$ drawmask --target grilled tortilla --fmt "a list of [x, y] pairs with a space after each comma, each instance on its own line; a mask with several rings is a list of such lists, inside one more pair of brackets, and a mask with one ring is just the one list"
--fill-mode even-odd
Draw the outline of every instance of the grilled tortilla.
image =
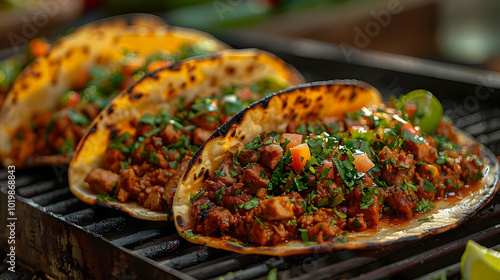
[[[151, 73], [118, 97], [104, 109], [91, 125], [76, 150], [69, 169], [69, 180], [70, 190], [83, 201], [90, 204], [98, 202], [116, 207], [138, 218], [150, 220], [170, 220], [172, 202], [178, 180], [187, 164], [193, 151], [224, 121], [241, 109], [245, 102], [250, 102], [252, 92], [257, 91], [255, 85], [262, 85], [272, 93], [277, 84], [281, 89], [302, 83], [303, 79], [298, 72], [274, 55], [259, 50], [225, 50], [211, 56], [198, 59], [190, 59], [167, 68]], [[265, 92], [260, 92], [256, 98], [260, 99]]]
[[0, 113], [0, 157], [5, 167], [14, 164], [18, 168], [36, 165], [46, 165], [56, 163], [69, 163], [70, 156], [88, 124], [112, 97], [149, 71], [171, 64], [174, 60], [200, 54], [207, 54], [227, 47], [209, 35], [198, 31], [168, 26], [163, 22], [151, 17], [137, 17], [130, 24], [123, 19], [87, 24], [55, 42], [47, 54], [37, 58], [24, 69], [15, 81], [6, 97]]
[[[491, 152], [459, 131], [453, 131], [451, 125], [440, 123], [439, 148], [432, 135], [421, 135], [417, 127], [404, 120], [400, 112], [382, 105], [379, 93], [371, 86], [358, 81], [342, 80], [307, 84], [285, 90], [256, 102], [223, 125], [197, 150], [174, 196], [173, 215], [179, 234], [191, 242], [245, 254], [260, 254], [281, 256], [311, 253], [342, 249], [366, 249], [403, 241], [414, 240], [430, 234], [435, 234], [454, 228], [472, 216], [492, 198], [498, 188], [498, 161]], [[372, 133], [374, 124], [381, 128]], [[460, 166], [452, 166], [456, 159]], [[447, 196], [446, 200], [437, 198]]]

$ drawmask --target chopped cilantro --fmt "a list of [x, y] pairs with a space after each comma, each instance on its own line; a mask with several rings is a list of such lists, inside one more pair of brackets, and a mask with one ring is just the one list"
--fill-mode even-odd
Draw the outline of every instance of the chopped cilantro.
[[238, 174], [236, 170], [230, 168], [229, 171], [231, 175], [231, 176], [235, 177], [239, 175]]
[[140, 118], [138, 122], [141, 123], [148, 124], [154, 126], [156, 125], [155, 121], [156, 117], [150, 114], [145, 114]]
[[484, 164], [479, 158], [477, 155], [473, 155], [474, 158], [476, 162], [478, 167], [482, 167]]
[[227, 175], [227, 174], [223, 172], [223, 167], [221, 167], [221, 168], [215, 171], [215, 174], [220, 177], [226, 177]]
[[90, 121], [88, 117], [82, 114], [72, 110], [71, 109], [68, 113], [68, 116], [72, 123], [75, 124], [79, 125], [88, 126], [90, 123]]
[[120, 164], [120, 168], [123, 169], [127, 169], [128, 167], [128, 163], [125, 161], [121, 161]]
[[426, 191], [431, 191], [435, 193], [437, 193], [437, 190], [435, 189], [434, 184], [429, 181], [426, 179], [424, 179], [423, 184], [423, 190]]
[[63, 143], [60, 149], [60, 152], [63, 154], [68, 154], [72, 155], [74, 151], [75, 146], [75, 142], [71, 139], [70, 138], [66, 138]]
[[194, 195], [191, 195], [190, 200], [193, 201], [198, 199], [206, 192], [205, 190], [201, 190], [199, 193], [193, 196]]
[[158, 157], [156, 153], [157, 152], [150, 152], [149, 155], [149, 161], [150, 159], [151, 163], [156, 164], [158, 164]]
[[482, 177], [483, 179], [483, 173], [480, 171], [478, 171], [472, 178], [473, 181], [477, 181], [481, 179]]
[[359, 221], [356, 217], [353, 222], [354, 226], [358, 227], [356, 228], [361, 228], [361, 226]]
[[339, 236], [337, 232], [336, 236], [337, 238], [336, 242], [339, 243], [348, 243], [348, 233], [346, 233], [342, 236]]
[[118, 200], [114, 197], [106, 192], [104, 192], [104, 193], [96, 195], [97, 200], [102, 202], [105, 201], [118, 202]]
[[249, 210], [252, 208], [257, 207], [259, 203], [259, 199], [257, 197], [253, 197], [252, 199], [243, 204], [239, 205], [240, 210], [242, 208]]
[[267, 134], [266, 132], [263, 132], [253, 139], [251, 143], [247, 144], [244, 148], [249, 150], [253, 150], [257, 149], [262, 146], [268, 144], [272, 143], [274, 140], [273, 135], [274, 137], [276, 133], [274, 132], [269, 133], [270, 137], [271, 135], [270, 139], [261, 144], [261, 138]]
[[233, 94], [229, 94], [231, 95], [227, 95], [222, 98], [222, 108], [225, 115], [231, 115], [236, 113], [240, 111], [246, 107], [244, 105], [240, 98]]
[[260, 223], [265, 229], [269, 229], [269, 227], [263, 223], [259, 217], [256, 216], [254, 217], [256, 221]]
[[429, 216], [427, 217], [423, 217], [425, 218], [418, 219], [418, 221], [424, 221], [434, 219], [434, 217], [433, 216]]
[[319, 208], [320, 207], [323, 207], [328, 205], [329, 201], [329, 199], [327, 198], [323, 198], [319, 199], [317, 204]]
[[405, 180], [404, 181], [404, 187], [408, 188], [407, 189], [415, 191], [415, 192], [418, 191], [417, 186]]
[[301, 235], [302, 241], [303, 239], [304, 244], [310, 245], [317, 244], [317, 242], [313, 242], [309, 240], [308, 231], [307, 229], [300, 228], [298, 229]]
[[404, 138], [409, 140], [417, 144], [421, 144], [425, 143], [425, 139], [423, 137], [419, 136], [417, 136], [409, 132], [408, 130], [404, 129], [403, 130], [403, 136]]
[[190, 238], [193, 237], [197, 238], [197, 236], [191, 231], [184, 231], [185, 234], [186, 232], [186, 238]]
[[302, 124], [296, 129], [295, 133], [300, 134], [305, 134], [306, 132], [306, 126], [303, 124]]
[[424, 199], [423, 199], [417, 203], [417, 207], [416, 207], [415, 211], [423, 213], [431, 210], [434, 208], [434, 204], [430, 200]]
[[335, 206], [334, 209], [333, 207], [335, 213], [339, 218], [343, 219], [347, 218], [347, 215], [338, 211]]
[[226, 187], [222, 187], [222, 188], [215, 191], [216, 198], [217, 200], [217, 204], [220, 205], [221, 205], [223, 197], [223, 192], [225, 191]]
[[241, 166], [241, 165], [238, 159], [238, 156], [240, 152], [240, 150], [237, 150], [234, 155], [233, 157], [233, 161], [236, 165]]
[[219, 122], [219, 120], [216, 116], [208, 115], [204, 117], [205, 120], [211, 122], [215, 122], [215, 123]]
[[203, 210], [206, 210], [211, 208], [212, 207], [216, 205], [212, 203], [207, 204], [201, 205], [201, 207], [199, 207]]
[[436, 158], [435, 163], [441, 165], [447, 164], [446, 163], [447, 161], [445, 156], [444, 155], [440, 155]]

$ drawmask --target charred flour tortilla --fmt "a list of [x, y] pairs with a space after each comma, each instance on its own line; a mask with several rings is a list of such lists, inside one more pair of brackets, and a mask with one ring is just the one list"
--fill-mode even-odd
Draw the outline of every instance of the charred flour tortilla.
[[98, 201], [117, 207], [135, 217], [150, 220], [168, 220], [171, 215], [171, 208], [177, 180], [188, 163], [193, 151], [212, 133], [215, 129], [243, 106], [242, 100], [247, 100], [255, 85], [270, 84], [262, 86], [273, 91], [273, 85], [282, 84], [281, 88], [302, 83], [302, 77], [296, 71], [274, 55], [259, 50], [225, 50], [213, 55], [198, 59], [191, 59], [151, 73], [118, 97], [104, 109], [91, 125], [76, 150], [69, 169], [69, 180], [70, 190], [85, 203], [94, 204]]
[[[365, 249], [419, 238], [451, 229], [466, 221], [492, 198], [498, 188], [498, 161], [492, 153], [459, 131], [452, 131], [450, 125], [444, 124], [437, 130], [447, 137], [420, 136], [418, 130], [405, 121], [396, 110], [380, 105], [381, 97], [374, 88], [360, 81], [342, 80], [308, 84], [285, 90], [261, 100], [236, 115], [214, 133], [195, 154], [175, 194], [173, 209], [174, 220], [179, 234], [192, 242], [245, 254], [260, 254], [284, 256], [342, 249]], [[458, 157], [464, 171], [476, 172], [463, 174], [473, 193], [467, 191], [463, 181], [458, 183], [447, 162]], [[473, 151], [460, 158], [457, 143]], [[450, 172], [447, 179], [432, 180], [433, 176], [444, 176], [444, 171]], [[452, 192], [462, 191], [465, 197], [454, 199]], [[434, 196], [443, 195], [446, 189], [448, 200], [434, 199]], [[372, 134], [369, 130], [375, 124], [381, 128]], [[298, 134], [307, 143], [295, 142]], [[377, 148], [366, 146], [367, 140]], [[391, 144], [378, 145], [389, 139]], [[437, 164], [442, 169], [443, 173], [436, 171]], [[455, 143], [450, 142], [446, 137], [454, 138]], [[379, 216], [369, 215], [378, 210]], [[375, 149], [373, 157], [366, 156]], [[443, 185], [434, 186], [441, 180]], [[406, 154], [405, 149], [413, 150]], [[384, 122], [383, 114], [388, 117]]]
[[204, 55], [227, 47], [209, 35], [198, 31], [168, 26], [163, 22], [151, 17], [137, 17], [130, 24], [124, 20], [115, 20], [88, 24], [57, 41], [46, 55], [37, 58], [25, 68], [17, 78], [8, 93], [0, 113], [0, 156], [4, 166], [15, 164], [17, 168], [36, 165], [45, 165], [55, 163], [69, 163], [70, 156], [88, 124], [107, 103], [111, 98], [147, 72], [172, 63], [174, 59], [180, 59], [195, 55], [201, 48]]

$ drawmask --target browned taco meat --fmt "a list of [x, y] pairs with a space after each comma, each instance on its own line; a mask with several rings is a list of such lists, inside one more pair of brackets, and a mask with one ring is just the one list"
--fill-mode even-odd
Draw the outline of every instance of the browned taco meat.
[[187, 167], [193, 154], [198, 148], [213, 132], [217, 128], [224, 123], [233, 115], [256, 100], [285, 87], [270, 79], [266, 79], [249, 86], [233, 86], [221, 89], [218, 93], [210, 97], [197, 98], [190, 102], [186, 102], [182, 99], [176, 104], [177, 110], [173, 115], [163, 109], [156, 115], [146, 114], [131, 124], [135, 132], [134, 136], [127, 132], [120, 135], [112, 135], [103, 159], [105, 164], [104, 168], [95, 168], [86, 176], [86, 181], [98, 195], [98, 200], [104, 201], [108, 200], [124, 202], [131, 200], [136, 201], [145, 208], [153, 210], [170, 210], [179, 179]]
[[230, 150], [216, 171], [209, 175], [204, 184], [203, 190], [192, 197], [191, 214], [196, 223], [192, 233], [226, 238], [235, 238], [259, 245], [274, 246], [292, 240], [300, 239], [307, 243], [339, 242], [350, 232], [376, 228], [380, 222], [393, 223], [423, 216], [434, 207], [433, 201], [441, 199], [451, 199], [463, 197], [478, 186], [476, 182], [482, 178], [483, 162], [476, 142], [468, 142], [462, 148], [450, 140], [456, 138], [450, 123], [441, 122], [435, 134], [422, 136], [408, 121], [407, 115], [402, 116], [400, 111], [382, 106], [346, 115], [344, 120], [336, 119], [311, 119], [304, 123], [289, 123], [286, 133], [264, 132], [254, 139], [242, 149]]
[[[479, 144], [475, 141], [466, 139], [454, 130], [451, 123], [441, 118], [442, 108], [428, 91], [422, 94], [409, 93], [397, 102], [367, 107], [355, 112], [338, 115], [321, 113], [328, 105], [317, 101], [327, 97], [319, 93], [326, 88], [329, 92], [324, 93], [335, 97], [335, 91], [362, 92], [345, 86], [320, 85], [299, 87], [267, 99], [237, 116], [236, 121], [242, 123], [223, 127], [215, 134], [221, 135], [205, 143], [201, 155], [196, 155], [179, 188], [174, 205], [175, 220], [180, 233], [191, 241], [245, 253], [281, 254], [306, 252], [309, 247], [321, 251], [336, 248], [360, 248], [411, 235], [420, 236], [420, 224], [438, 217], [441, 230], [453, 226], [456, 218], [463, 219], [467, 217], [463, 208], [480, 207], [461, 200], [483, 192], [485, 184], [482, 179], [487, 172]], [[251, 132], [240, 125], [249, 125], [248, 119], [258, 119], [264, 112], [286, 107], [290, 104], [296, 104], [284, 113], [284, 125], [263, 123], [256, 137], [246, 138], [242, 132]], [[420, 113], [423, 109], [439, 116], [432, 118]], [[225, 145], [221, 150], [212, 151], [217, 145]], [[263, 117], [270, 121], [281, 117]], [[454, 204], [461, 205], [458, 210], [452, 209]]]

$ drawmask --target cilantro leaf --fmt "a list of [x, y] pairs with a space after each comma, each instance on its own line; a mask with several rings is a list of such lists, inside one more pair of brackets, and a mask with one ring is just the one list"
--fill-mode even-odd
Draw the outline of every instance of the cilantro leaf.
[[239, 207], [240, 209], [243, 208], [247, 210], [249, 210], [253, 208], [258, 206], [259, 202], [259, 199], [257, 197], [253, 197], [252, 199], [243, 204], [240, 204]]
[[88, 126], [90, 123], [90, 121], [88, 117], [82, 114], [72, 110], [71, 109], [68, 113], [68, 116], [73, 124]]
[[423, 184], [423, 190], [426, 191], [431, 191], [435, 193], [437, 193], [437, 191], [434, 186], [433, 183], [432, 183], [426, 179], [424, 179]]
[[138, 122], [141, 123], [148, 124], [154, 126], [155, 126], [155, 116], [154, 116], [150, 114], [145, 114], [140, 118]]
[[198, 199], [206, 192], [205, 190], [201, 190], [199, 193], [193, 196], [194, 195], [191, 195], [190, 200], [193, 201]]
[[433, 209], [434, 208], [434, 204], [430, 200], [424, 199], [423, 199], [417, 203], [417, 206], [415, 210], [416, 211], [421, 213], [429, 211]]
[[425, 142], [424, 138], [420, 136], [417, 136], [409, 132], [408, 130], [404, 129], [403, 130], [403, 136], [404, 138], [409, 140], [417, 144], [424, 144]]

